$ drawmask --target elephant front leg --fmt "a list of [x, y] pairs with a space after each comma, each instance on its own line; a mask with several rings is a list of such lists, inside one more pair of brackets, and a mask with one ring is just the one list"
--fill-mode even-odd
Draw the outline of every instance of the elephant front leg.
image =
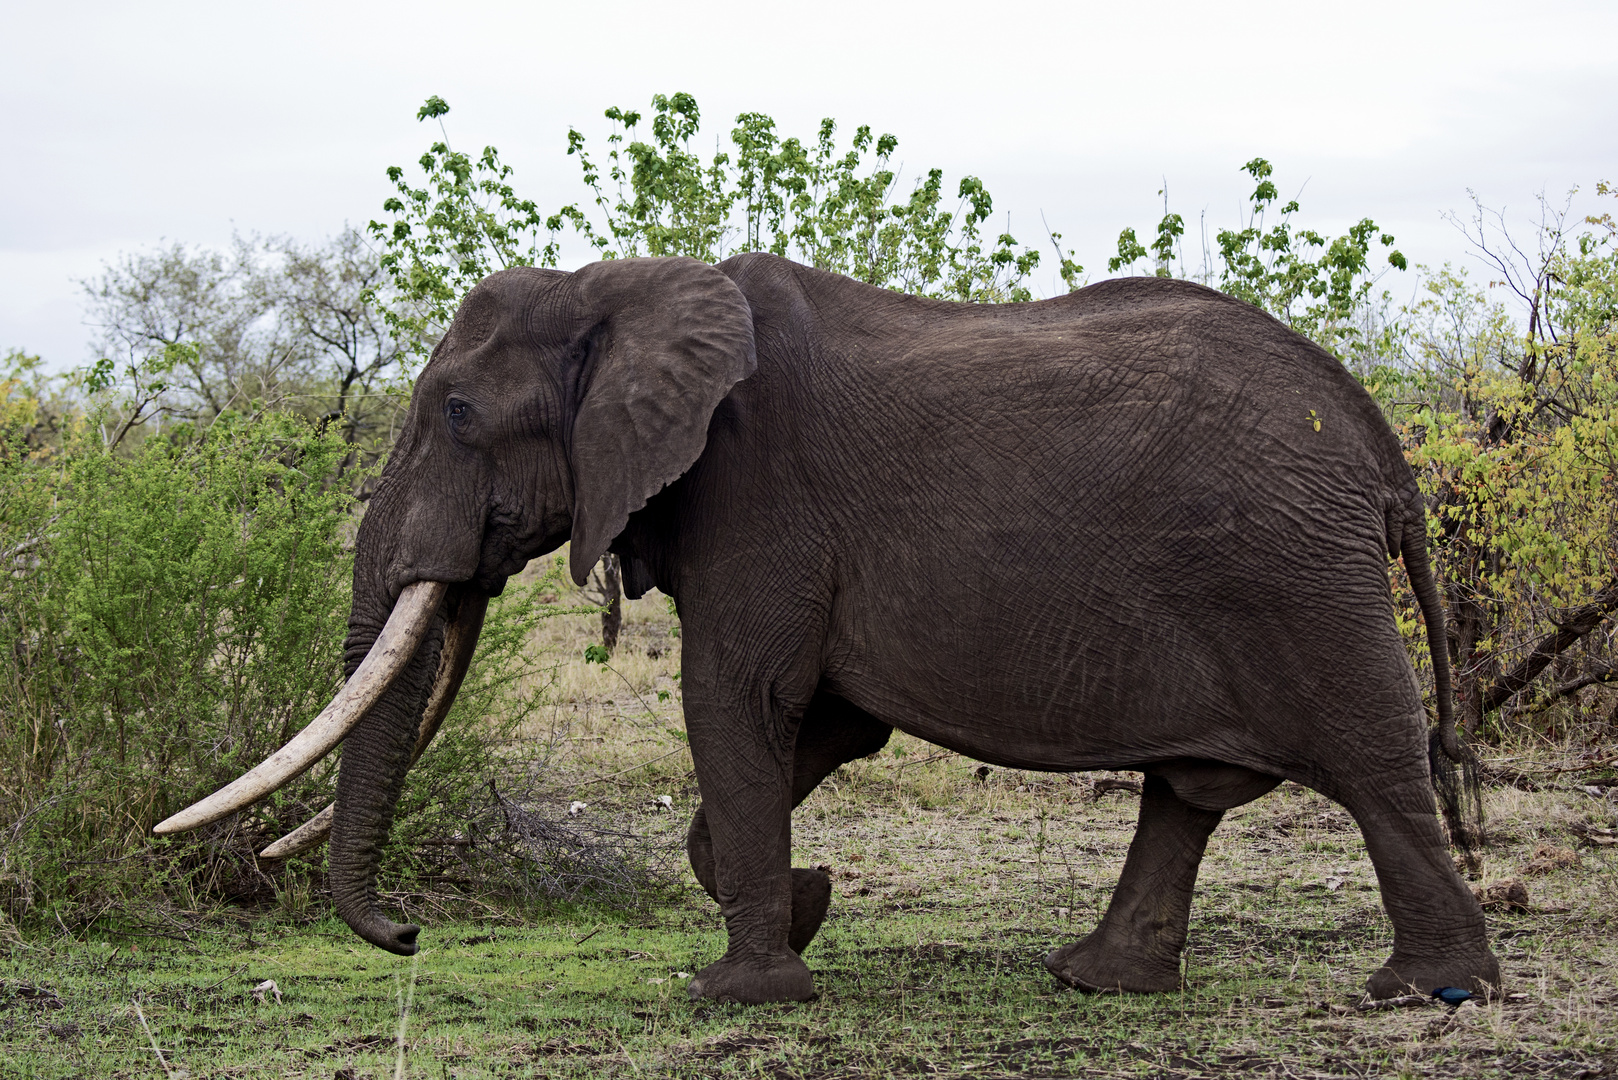
[[815, 993], [812, 974], [788, 942], [793, 903], [790, 852], [791, 777], [764, 740], [762, 725], [712, 723], [695, 716], [688, 701], [687, 727], [703, 801], [701, 812], [711, 856], [711, 875], [698, 868], [699, 879], [717, 902], [726, 925], [729, 947], [722, 958], [699, 971], [687, 988], [690, 996], [745, 1004], [809, 1000]]
[[1068, 985], [1091, 991], [1167, 992], [1180, 988], [1180, 955], [1186, 941], [1192, 893], [1199, 865], [1211, 834], [1223, 816], [1221, 811], [1201, 809], [1178, 798], [1168, 780], [1149, 774], [1144, 779], [1139, 822], [1118, 884], [1100, 926], [1085, 938], [1049, 954], [1044, 963], [1057, 978]]
[[[892, 728], [837, 696], [821, 693], [812, 700], [799, 727], [795, 745], [792, 802], [795, 809], [836, 767], [880, 751], [891, 735]], [[789, 948], [801, 955], [816, 935], [830, 906], [831, 878], [821, 870], [798, 867], [791, 869], [791, 918], [788, 936]], [[712, 841], [705, 808], [698, 806], [687, 836], [688, 856], [699, 883], [710, 896], [718, 900]]]
[[[788, 947], [801, 956], [816, 934], [829, 908], [831, 889], [830, 876], [819, 870], [794, 866], [791, 870], [791, 916], [788, 934]], [[688, 856], [698, 881], [711, 898], [719, 899], [712, 840], [707, 821], [705, 807], [698, 807], [687, 835]]]

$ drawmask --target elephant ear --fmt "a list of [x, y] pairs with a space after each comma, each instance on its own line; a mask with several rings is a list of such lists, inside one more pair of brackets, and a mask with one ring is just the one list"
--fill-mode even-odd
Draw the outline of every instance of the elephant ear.
[[583, 379], [571, 440], [574, 499], [570, 567], [574, 580], [581, 585], [633, 512], [686, 471], [703, 452], [713, 411], [733, 386], [757, 368], [751, 308], [736, 284], [714, 267], [693, 259], [679, 257], [603, 261], [578, 270], [573, 279], [584, 320], [595, 332]]

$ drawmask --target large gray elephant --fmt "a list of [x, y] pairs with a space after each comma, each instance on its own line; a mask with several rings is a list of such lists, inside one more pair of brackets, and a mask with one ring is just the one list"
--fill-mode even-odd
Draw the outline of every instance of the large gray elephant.
[[[159, 827], [170, 832], [227, 814], [300, 771], [347, 733], [331, 835], [330, 879], [337, 910], [362, 938], [401, 955], [413, 953], [419, 927], [392, 923], [375, 905], [375, 874], [405, 773], [464, 675], [486, 600], [528, 561], [571, 540], [571, 573], [580, 582], [605, 551], [618, 553], [630, 597], [656, 586], [675, 599], [682, 624], [685, 721], [703, 802], [688, 837], [693, 869], [726, 920], [729, 949], [689, 983], [692, 995], [741, 1002], [803, 1000], [815, 993], [803, 953], [830, 901], [825, 874], [790, 867], [791, 811], [837, 766], [881, 748], [893, 727], [976, 759], [1022, 770], [1144, 770], [1139, 827], [1100, 927], [1045, 960], [1063, 983], [1094, 990], [1160, 991], [1176, 988], [1197, 864], [1222, 814], [1290, 778], [1344, 805], [1360, 824], [1395, 931], [1394, 953], [1367, 983], [1376, 997], [1449, 985], [1486, 993], [1500, 980], [1480, 909], [1451, 863], [1430, 780], [1457, 759], [1442, 614], [1426, 554], [1423, 502], [1397, 442], [1372, 400], [1334, 358], [1257, 309], [1197, 285], [1146, 278], [1107, 281], [1058, 299], [997, 307], [910, 298], [761, 254], [711, 266], [681, 258], [604, 261], [573, 273], [513, 268], [474, 288], [417, 382], [409, 416], [359, 531], [344, 692], [309, 729], [253, 773]], [[1389, 558], [1401, 556], [1421, 604], [1436, 664], [1440, 751], [1429, 760], [1428, 720], [1390, 601]]]

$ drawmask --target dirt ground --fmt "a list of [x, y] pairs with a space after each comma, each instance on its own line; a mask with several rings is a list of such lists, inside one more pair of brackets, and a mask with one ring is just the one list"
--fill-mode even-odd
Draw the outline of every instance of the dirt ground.
[[[541, 914], [488, 909], [479, 920], [409, 896], [398, 902], [426, 925], [421, 956], [405, 961], [365, 947], [337, 921], [278, 918], [273, 912], [231, 912], [182, 939], [46, 935], [9, 943], [0, 957], [0, 1077], [176, 1076], [419, 1077], [773, 1076], [778, 1078], [1120, 1076], [1618, 1076], [1618, 790], [1604, 761], [1570, 745], [1491, 753], [1486, 801], [1492, 842], [1471, 881], [1489, 899], [1489, 932], [1505, 972], [1504, 997], [1490, 1004], [1369, 1006], [1360, 987], [1391, 949], [1392, 936], [1358, 829], [1341, 808], [1291, 783], [1224, 818], [1203, 862], [1179, 994], [1085, 995], [1058, 986], [1039, 963], [1045, 952], [1088, 931], [1103, 912], [1132, 834], [1138, 799], [1130, 774], [1047, 775], [987, 768], [906, 736], [832, 776], [795, 815], [795, 865], [823, 866], [834, 878], [833, 912], [806, 956], [821, 993], [806, 1005], [745, 1008], [687, 1001], [684, 980], [725, 948], [717, 911], [691, 880], [679, 843], [697, 796], [679, 720], [679, 629], [659, 595], [627, 604], [624, 636], [608, 664], [583, 659], [599, 628], [591, 617], [548, 620], [537, 643], [559, 658], [551, 708], [523, 737], [550, 746], [558, 812], [636, 830], [671, 884], [639, 909], [572, 903]], [[252, 989], [272, 979], [281, 998]]]

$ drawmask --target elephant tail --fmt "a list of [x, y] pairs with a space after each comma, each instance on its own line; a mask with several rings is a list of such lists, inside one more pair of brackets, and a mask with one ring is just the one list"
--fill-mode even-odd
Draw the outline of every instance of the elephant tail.
[[1484, 843], [1482, 795], [1476, 756], [1457, 730], [1445, 618], [1427, 550], [1424, 504], [1417, 495], [1410, 512], [1406, 514], [1398, 549], [1423, 616], [1433, 671], [1438, 722], [1429, 735], [1429, 764], [1434, 787], [1453, 842], [1470, 858]]

